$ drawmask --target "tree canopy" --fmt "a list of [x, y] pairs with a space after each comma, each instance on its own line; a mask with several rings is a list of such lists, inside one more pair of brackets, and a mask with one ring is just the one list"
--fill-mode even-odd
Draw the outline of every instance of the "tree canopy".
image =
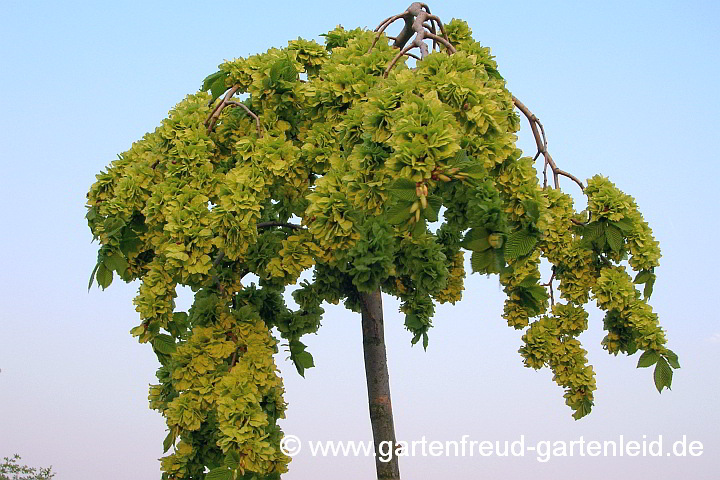
[[52, 467], [42, 468], [30, 467], [24, 464], [20, 464], [21, 458], [18, 454], [15, 454], [11, 457], [4, 457], [2, 463], [0, 463], [0, 480], [51, 480], [56, 475], [52, 471]]
[[[548, 153], [542, 123], [509, 92], [489, 49], [473, 40], [469, 26], [459, 19], [444, 25], [428, 16], [427, 35], [394, 49], [383, 32], [390, 18], [375, 31], [337, 27], [324, 35], [325, 45], [299, 38], [260, 54], [224, 62], [197, 91], [178, 103], [155, 131], [144, 136], [100, 174], [88, 193], [88, 224], [101, 245], [92, 279], [105, 289], [116, 275], [124, 281], [142, 280], [134, 304], [142, 322], [131, 333], [152, 347], [162, 365], [150, 390], [150, 406], [165, 415], [169, 429], [162, 466], [163, 478], [280, 478], [290, 460], [278, 447], [283, 434], [276, 421], [284, 416], [283, 384], [273, 359], [282, 341], [301, 375], [314, 363], [301, 338], [319, 329], [325, 301], [360, 312], [360, 294], [379, 290], [399, 298], [411, 341], [427, 348], [436, 304], [461, 300], [468, 264], [475, 274], [497, 275], [507, 297], [502, 315], [510, 327], [523, 331], [522, 361], [530, 368], [550, 367], [576, 420], [590, 413], [596, 384], [594, 372], [577, 337], [588, 327], [587, 303], [592, 300], [605, 311], [603, 347], [611, 354], [642, 352], [638, 367], [655, 366], [656, 389], [669, 388], [678, 361], [649, 302], [661, 251], [633, 198], [599, 174], [584, 183], [558, 167]], [[515, 145], [521, 122], [516, 107], [527, 117], [539, 146], [535, 158], [524, 155]], [[175, 311], [176, 286], [191, 286], [196, 298], [188, 312]], [[559, 189], [560, 178], [585, 195], [588, 208], [577, 212], [572, 196]], [[283, 294], [290, 285], [297, 309], [288, 308]], [[422, 57], [409, 61], [412, 46], [422, 50]], [[534, 165], [541, 153], [544, 159], [542, 177]], [[260, 278], [255, 284], [242, 283], [250, 272]], [[540, 279], [546, 264], [551, 278]]]

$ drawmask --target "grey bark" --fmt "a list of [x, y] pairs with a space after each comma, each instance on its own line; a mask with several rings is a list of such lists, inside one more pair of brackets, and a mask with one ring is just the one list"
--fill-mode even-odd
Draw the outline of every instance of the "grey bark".
[[[371, 293], [360, 293], [362, 313], [362, 328], [364, 356], [370, 415], [376, 455], [376, 468], [378, 480], [400, 480], [398, 461], [395, 451], [396, 441], [392, 410], [384, 333], [384, 327], [381, 292], [379, 289]], [[390, 462], [382, 462], [380, 452], [387, 458], [389, 450], [393, 452]]]

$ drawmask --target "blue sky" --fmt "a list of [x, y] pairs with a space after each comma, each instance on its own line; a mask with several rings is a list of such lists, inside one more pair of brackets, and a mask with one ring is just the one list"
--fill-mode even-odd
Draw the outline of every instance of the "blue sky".
[[[597, 371], [598, 390], [592, 415], [575, 423], [549, 373], [524, 369], [519, 356], [520, 334], [508, 328], [500, 317], [503, 297], [496, 279], [471, 275], [464, 300], [455, 307], [438, 307], [427, 353], [411, 347], [394, 299], [385, 298], [391, 384], [398, 439], [458, 440], [466, 434], [477, 440], [513, 440], [524, 434], [528, 441], [657, 437], [703, 441], [706, 453], [696, 458], [558, 458], [542, 464], [533, 458], [411, 458], [400, 461], [404, 478], [477, 478], [481, 476], [600, 479], [608, 476], [711, 479], [720, 468], [719, 409], [720, 324], [716, 306], [719, 164], [717, 143], [720, 63], [718, 59], [720, 4], [711, 1], [565, 2], [489, 2], [447, 1], [429, 6], [443, 19], [467, 19], [477, 39], [492, 49], [510, 90], [540, 117], [548, 132], [550, 150], [559, 165], [584, 179], [601, 172], [634, 196], [664, 249], [652, 302], [681, 361], [670, 392], [656, 393], [649, 370], [635, 370], [636, 358], [612, 357], [602, 350], [602, 314], [591, 308], [591, 327], [581, 338]], [[223, 60], [256, 53], [299, 36], [312, 39], [338, 25], [371, 27], [408, 6], [399, 2], [295, 2], [51, 2], [3, 0], [0, 4], [0, 166], [0, 222], [0, 457], [17, 452], [31, 465], [54, 465], [58, 480], [158, 478], [164, 428], [163, 417], [147, 408], [147, 388], [158, 365], [149, 347], [135, 343], [127, 331], [138, 322], [131, 301], [138, 286], [115, 283], [106, 292], [86, 289], [97, 251], [83, 218], [85, 193], [99, 170], [157, 124]], [[307, 340], [317, 365], [302, 380], [280, 356], [290, 406], [284, 430], [305, 440], [369, 440], [370, 436], [358, 316], [329, 307], [319, 333]], [[291, 464], [288, 480], [310, 480], [339, 470], [350, 480], [373, 477], [374, 465], [368, 458], [315, 458], [301, 453]], [[524, 123], [519, 145], [532, 153], [530, 131]], [[178, 308], [188, 308], [187, 291], [179, 299]]]

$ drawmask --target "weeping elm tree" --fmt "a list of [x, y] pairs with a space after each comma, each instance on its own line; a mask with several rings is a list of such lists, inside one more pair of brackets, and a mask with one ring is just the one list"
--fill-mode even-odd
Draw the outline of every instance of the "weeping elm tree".
[[[638, 367], [655, 365], [654, 381], [659, 392], [670, 385], [677, 361], [649, 301], [661, 252], [634, 200], [599, 174], [584, 182], [559, 167], [548, 152], [544, 129], [536, 116], [508, 91], [489, 49], [475, 41], [467, 24], [457, 19], [445, 25], [424, 4], [413, 3], [406, 11], [385, 20], [373, 31], [338, 27], [324, 35], [325, 45], [297, 38], [281, 48], [226, 62], [205, 80], [200, 91], [184, 98], [154, 132], [147, 134], [101, 173], [89, 191], [87, 221], [100, 246], [93, 278], [104, 290], [116, 275], [125, 281], [142, 280], [134, 302], [141, 321], [130, 333], [153, 348], [161, 365], [149, 394], [150, 405], [166, 418], [169, 433], [164, 443], [163, 479], [279, 479], [291, 460], [279, 448], [283, 434], [277, 422], [284, 417], [283, 385], [272, 356], [283, 346], [300, 374], [315, 365], [301, 338], [319, 329], [325, 302], [344, 305], [361, 316], [371, 423], [376, 449], [395, 442], [383, 330], [382, 293], [398, 297], [411, 342], [427, 348], [435, 304], [461, 300], [468, 263], [473, 273], [497, 275], [507, 296], [503, 316], [509, 326], [522, 332], [521, 356], [526, 367], [551, 369], [576, 420], [591, 412], [596, 376], [577, 337], [589, 325], [585, 306], [592, 298], [605, 313], [603, 347], [611, 354], [641, 352]], [[514, 143], [523, 118], [527, 120], [538, 147], [533, 157], [523, 155]], [[196, 294], [189, 312], [175, 311], [176, 286], [189, 286]], [[397, 459], [376, 462], [378, 479], [399, 479]], [[560, 180], [587, 198], [587, 210], [576, 211], [572, 197], [560, 190]], [[386, 28], [398, 20], [405, 23], [397, 37], [386, 37]], [[298, 309], [288, 307], [283, 293], [289, 285]], [[550, 264], [552, 273], [541, 279], [542, 261]]]

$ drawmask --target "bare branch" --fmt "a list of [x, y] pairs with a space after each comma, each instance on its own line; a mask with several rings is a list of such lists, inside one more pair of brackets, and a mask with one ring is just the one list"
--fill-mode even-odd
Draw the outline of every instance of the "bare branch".
[[[388, 66], [384, 72], [383, 77], [386, 78], [399, 59], [404, 55], [408, 54], [409, 50], [413, 48], [417, 48], [417, 45], [411, 44], [402, 49], [394, 58]], [[417, 55], [413, 57], [418, 58]]]
[[229, 102], [231, 97], [239, 90], [240, 86], [236, 85], [231, 88], [225, 95], [222, 100], [213, 110], [211, 114], [205, 122], [207, 129], [208, 134], [211, 133], [216, 124], [223, 109], [227, 106]]
[[219, 250], [218, 254], [214, 261], [213, 262], [212, 266], [215, 267], [216, 267], [221, 263], [225, 256], [224, 252], [223, 250]]
[[442, 44], [447, 48], [448, 52], [448, 54], [452, 54], [456, 52], [456, 50], [452, 44], [446, 39], [444, 38], [429, 32], [425, 32], [425, 36], [432, 39], [432, 40]]
[[387, 18], [380, 23], [374, 30], [374, 32], [378, 32], [382, 29], [384, 30], [385, 28], [398, 19], [403, 17], [403, 16], [406, 12], [401, 13], [403, 14], [394, 15]]
[[244, 109], [248, 115], [255, 119], [257, 132], [259, 137], [262, 138], [262, 129], [260, 121], [257, 115], [252, 112], [244, 103], [233, 100], [227, 102], [227, 106], [238, 106]]
[[[584, 191], [584, 185], [577, 177], [561, 169], [559, 169], [549, 153], [547, 147], [547, 141], [543, 125], [535, 115], [519, 100], [514, 96], [512, 96], [513, 103], [525, 116], [528, 120], [537, 145], [538, 154], [542, 154], [545, 160], [544, 171], [544, 183], [543, 187], [547, 189], [547, 170], [548, 166], [552, 170], [555, 188], [559, 188], [559, 177], [564, 176], [572, 180]], [[536, 154], [535, 159], [539, 156]]]
[[[383, 74], [386, 78], [390, 71], [402, 56], [408, 54], [409, 50], [417, 47], [421, 50], [420, 60], [428, 55], [428, 46], [423, 42], [427, 39], [432, 40], [432, 46], [433, 52], [437, 45], [441, 44], [445, 46], [449, 54], [455, 53], [455, 49], [450, 42], [447, 36], [442, 23], [438, 17], [431, 14], [428, 6], [424, 3], [414, 2], [404, 12], [387, 18], [375, 29], [376, 35], [367, 53], [370, 53], [380, 37], [390, 24], [400, 19], [405, 21], [404, 27], [394, 40], [393, 47], [400, 49], [401, 53], [395, 56]], [[442, 36], [438, 36], [436, 24], [440, 29]], [[407, 55], [417, 59], [415, 55]]]
[[[433, 22], [437, 22], [443, 37], [449, 42], [449, 39], [445, 31], [444, 26], [440, 18], [435, 15], [429, 15], [427, 18]], [[437, 32], [436, 31], [432, 31], [432, 33], [436, 34]]]
[[555, 278], [555, 267], [553, 266], [552, 270], [552, 274], [548, 282], [540, 285], [549, 288], [549, 293], [551, 302], [551, 306], [554, 306], [555, 302], [554, 299], [553, 282]]
[[378, 40], [382, 34], [387, 28], [390, 25], [395, 22], [395, 21], [405, 17], [408, 13], [407, 11], [400, 14], [389, 17], [380, 24], [374, 31], [377, 32], [372, 44], [369, 48], [367, 53], [371, 52]]

